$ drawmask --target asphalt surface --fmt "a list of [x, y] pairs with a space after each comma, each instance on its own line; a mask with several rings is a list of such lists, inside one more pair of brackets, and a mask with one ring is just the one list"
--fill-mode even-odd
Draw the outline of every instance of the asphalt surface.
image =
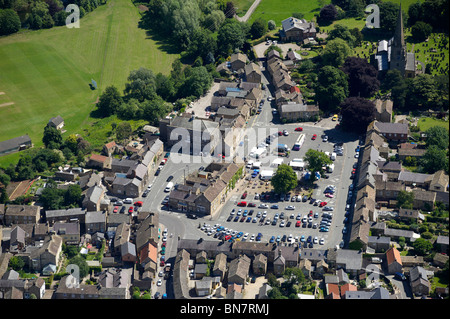
[[[282, 157], [285, 164], [294, 158], [303, 158], [307, 150], [311, 148], [324, 151], [332, 152], [334, 143], [344, 142], [344, 155], [336, 157], [334, 172], [329, 174], [329, 179], [321, 179], [316, 182], [317, 187], [313, 191], [313, 198], [327, 201], [327, 206], [334, 207], [332, 223], [329, 232], [319, 232], [319, 229], [295, 227], [296, 219], [291, 219], [290, 215], [300, 213], [303, 217], [311, 210], [319, 213], [319, 218], [313, 218], [313, 223], [321, 223], [322, 209], [307, 202], [278, 202], [279, 209], [243, 208], [248, 210], [254, 209], [253, 218], [260, 211], [267, 211], [267, 218], [271, 220], [276, 213], [285, 212], [285, 222], [291, 221], [291, 227], [280, 227], [280, 221], [275, 225], [260, 225], [260, 223], [227, 221], [232, 209], [239, 210], [236, 205], [245, 189], [241, 185], [223, 206], [218, 214], [196, 219], [188, 219], [186, 214], [167, 210], [161, 203], [169, 193], [164, 191], [169, 176], [173, 176], [172, 183], [182, 183], [184, 177], [202, 166], [206, 167], [210, 159], [199, 156], [191, 156], [185, 161], [181, 161], [172, 153], [158, 176], [154, 176], [149, 183], [152, 187], [147, 197], [133, 199], [143, 201], [143, 209], [159, 212], [160, 229], [168, 228], [167, 245], [165, 259], [173, 265], [176, 254], [178, 238], [218, 240], [202, 231], [199, 226], [206, 224], [212, 225], [219, 224], [230, 229], [249, 234], [248, 239], [253, 234], [263, 233], [262, 242], [268, 242], [272, 235], [276, 237], [290, 234], [294, 237], [309, 236], [325, 239], [324, 245], [317, 244], [313, 247], [323, 249], [334, 247], [349, 236], [350, 228], [346, 234], [342, 233], [348, 189], [353, 180], [350, 177], [353, 165], [358, 160], [354, 158], [358, 137], [335, 129], [336, 122], [332, 122], [330, 118], [326, 118], [317, 123], [308, 122], [282, 125], [277, 115], [273, 115], [271, 107], [275, 107], [274, 103], [267, 100], [270, 91], [265, 89], [263, 97], [265, 101], [261, 113], [251, 118], [248, 123], [248, 127], [268, 131], [266, 135], [258, 135], [258, 142], [262, 141], [271, 132], [285, 129], [289, 132], [289, 136], [280, 136], [277, 143], [287, 144], [291, 149], [300, 133], [293, 130], [297, 127], [303, 127], [302, 133], [306, 135], [303, 147], [298, 151], [291, 151], [289, 158]], [[254, 202], [257, 206], [262, 202], [253, 199], [255, 192], [259, 191], [260, 182], [257, 177], [247, 189], [247, 202]], [[162, 285], [153, 287], [152, 292], [167, 293], [171, 297], [171, 277], [166, 281], [162, 276]], [[333, 198], [326, 198], [323, 192], [327, 185], [336, 185], [336, 191]], [[321, 137], [324, 133], [332, 140], [328, 142], [323, 142]], [[287, 205], [295, 205], [295, 210], [285, 210]], [[264, 164], [262, 169], [270, 167], [269, 162]], [[316, 140], [310, 139], [314, 133], [318, 136]], [[263, 83], [268, 84], [267, 78], [263, 78]], [[253, 189], [255, 181], [257, 186]]]

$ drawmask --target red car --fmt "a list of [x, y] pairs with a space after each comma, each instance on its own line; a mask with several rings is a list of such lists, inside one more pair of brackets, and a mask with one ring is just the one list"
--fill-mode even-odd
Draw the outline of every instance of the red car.
[[113, 212], [116, 213], [118, 212], [119, 208], [118, 206], [115, 206]]
[[226, 241], [230, 239], [231, 237], [231, 235], [226, 235], [224, 238]]
[[301, 221], [300, 220], [296, 222], [296, 227], [300, 227], [301, 225]]
[[251, 207], [256, 207], [256, 204], [252, 203], [248, 203], [248, 205], [246, 206]]
[[323, 207], [327, 205], [327, 202], [323, 201], [319, 204], [319, 207]]
[[133, 208], [134, 207], [130, 206], [128, 212], [131, 213], [133, 212]]
[[303, 131], [303, 128], [302, 127], [299, 127], [295, 128], [295, 131]]
[[313, 215], [313, 211], [311, 209], [308, 215], [310, 217], [314, 216]]
[[237, 206], [244, 207], [246, 207], [247, 203], [244, 201], [242, 201], [238, 203]]
[[138, 201], [134, 203], [135, 206], [142, 207], [143, 203], [142, 201]]
[[283, 132], [281, 131], [279, 131], [278, 134], [278, 136], [283, 136]]
[[312, 140], [314, 140], [318, 137], [317, 136], [315, 133], [312, 137]]
[[165, 264], [165, 261], [163, 260], [161, 260], [160, 265], [162, 268]]
[[241, 197], [241, 199], [245, 199], [247, 197], [247, 193], [243, 193]]

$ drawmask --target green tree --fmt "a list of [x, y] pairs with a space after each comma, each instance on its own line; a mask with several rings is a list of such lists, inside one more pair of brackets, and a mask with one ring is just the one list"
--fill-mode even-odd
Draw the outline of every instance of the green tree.
[[328, 41], [339, 38], [343, 40], [351, 47], [355, 46], [356, 42], [356, 38], [355, 38], [350, 30], [347, 26], [339, 24], [335, 24], [333, 29], [328, 34], [327, 41]]
[[417, 254], [422, 256], [427, 254], [433, 247], [432, 243], [429, 241], [423, 238], [417, 238], [412, 244], [414, 250]]
[[60, 131], [54, 127], [50, 126], [46, 126], [44, 129], [43, 139], [42, 140], [45, 146], [50, 149], [58, 149], [61, 147], [63, 139]]
[[324, 66], [318, 73], [318, 77], [316, 83], [314, 87], [315, 95], [315, 99], [319, 106], [321, 110], [329, 112], [334, 112], [338, 110], [339, 106], [345, 99], [349, 95], [348, 86], [348, 80], [346, 74], [342, 71], [332, 66]]
[[118, 124], [116, 128], [116, 135], [117, 139], [121, 141], [129, 138], [132, 133], [132, 128], [129, 122], [122, 122]]
[[81, 205], [82, 191], [80, 185], [76, 184], [71, 184], [73, 185], [69, 185], [68, 189], [65, 191], [64, 198], [64, 202], [65, 206], [69, 206], [78, 207]]
[[441, 149], [447, 149], [449, 144], [449, 132], [446, 128], [439, 126], [433, 126], [426, 130], [425, 132], [427, 136], [426, 143], [427, 147], [434, 145]]
[[204, 66], [196, 67], [191, 68], [185, 80], [184, 84], [182, 88], [182, 95], [186, 97], [189, 96], [193, 96], [198, 98], [207, 92], [211, 87], [213, 81], [212, 77]]
[[9, 9], [1, 10], [0, 8], [0, 35], [8, 35], [16, 32], [20, 30], [21, 24], [20, 19], [15, 10]]
[[287, 193], [293, 189], [297, 186], [297, 176], [291, 167], [285, 164], [279, 165], [275, 174], [272, 178], [271, 184], [274, 188], [275, 192], [283, 194]]
[[79, 271], [80, 279], [81, 280], [89, 274], [89, 266], [88, 266], [85, 258], [79, 255], [77, 255], [69, 260], [69, 264], [73, 264], [78, 266], [79, 267]]
[[306, 153], [304, 159], [307, 164], [307, 168], [311, 173], [311, 178], [315, 178], [315, 173], [318, 172], [322, 175], [324, 173], [323, 168], [325, 165], [333, 163], [331, 159], [323, 152], [317, 150], [311, 149], [309, 149]]
[[150, 70], [142, 67], [138, 69], [131, 71], [127, 79], [128, 81], [125, 86], [124, 94], [129, 98], [134, 98], [140, 102], [154, 98], [156, 94], [156, 89], [155, 74]]
[[97, 104], [98, 111], [99, 111], [101, 116], [106, 117], [117, 113], [117, 111], [122, 103], [122, 98], [118, 90], [115, 86], [112, 85], [107, 87], [101, 95]]
[[219, 52], [224, 56], [231, 54], [236, 50], [242, 49], [246, 40], [248, 29], [247, 25], [234, 19], [230, 19], [225, 21], [218, 31], [217, 39], [217, 43]]
[[432, 26], [426, 23], [421, 21], [418, 21], [412, 26], [411, 30], [411, 34], [414, 41], [418, 42], [422, 42], [426, 40], [429, 37], [433, 30], [432, 31]]
[[12, 256], [9, 261], [8, 266], [13, 269], [13, 270], [18, 271], [22, 270], [25, 265], [25, 262], [21, 257], [17, 256]]
[[397, 198], [397, 207], [401, 208], [412, 209], [413, 207], [414, 195], [412, 192], [404, 191], [400, 191]]
[[444, 170], [448, 171], [449, 161], [445, 149], [442, 149], [435, 145], [430, 145], [427, 150], [423, 157], [420, 160], [420, 164], [422, 165], [424, 173], [432, 174], [440, 170]]
[[261, 18], [257, 18], [251, 25], [250, 30], [250, 34], [254, 40], [262, 37], [265, 33], [266, 34], [268, 27], [267, 22]]
[[327, 44], [321, 55], [323, 63], [326, 65], [330, 65], [336, 67], [340, 67], [344, 62], [347, 57], [352, 53], [350, 48], [346, 41], [340, 38], [335, 38], [337, 39], [330, 40]]

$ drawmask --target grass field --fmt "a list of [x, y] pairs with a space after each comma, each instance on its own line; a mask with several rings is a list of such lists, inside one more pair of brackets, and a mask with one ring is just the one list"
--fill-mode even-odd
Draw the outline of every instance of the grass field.
[[255, 1], [253, 0], [233, 0], [236, 10], [236, 14], [239, 16], [244, 16], [247, 11], [253, 3]]
[[[317, 0], [262, 0], [252, 15], [249, 20], [251, 22], [260, 17], [266, 20], [274, 20], [278, 28], [281, 26], [281, 21], [293, 15], [291, 14], [297, 12], [303, 13], [306, 20], [311, 20], [314, 16], [315, 13], [319, 13], [320, 9], [319, 1]], [[325, 0], [324, 3], [327, 4], [331, 3], [331, 0]]]
[[448, 119], [447, 121], [436, 119], [429, 117], [425, 117], [427, 118], [420, 118], [418, 122], [418, 125], [421, 131], [423, 132], [430, 128], [430, 127], [439, 126], [446, 128], [448, 131], [449, 129], [449, 123]]
[[[151, 69], [155, 72], [169, 73], [172, 62], [180, 56], [163, 42], [138, 27], [140, 16], [137, 9], [130, 0], [110, 0], [107, 4], [98, 8], [80, 20], [80, 29], [69, 29], [64, 26], [51, 29], [20, 33], [7, 37], [0, 38], [0, 92], [6, 92], [2, 99], [14, 102], [12, 106], [0, 107], [0, 141], [28, 133], [36, 146], [42, 145], [43, 128], [51, 117], [60, 115], [65, 119], [67, 134], [80, 132], [80, 127], [88, 125], [95, 120], [89, 117], [90, 111], [94, 109], [94, 103], [103, 89], [110, 85], [116, 85], [122, 92], [129, 72], [142, 66]], [[89, 86], [91, 79], [96, 79], [100, 90], [92, 91]], [[0, 164], [11, 161], [8, 157], [16, 158], [17, 154], [0, 157]]]

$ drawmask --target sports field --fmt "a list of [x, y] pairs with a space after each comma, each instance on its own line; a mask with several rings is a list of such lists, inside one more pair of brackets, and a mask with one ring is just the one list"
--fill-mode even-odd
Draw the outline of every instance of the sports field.
[[[114, 84], [122, 92], [129, 72], [142, 66], [165, 74], [170, 72], [172, 62], [180, 56], [165, 44], [154, 38], [138, 27], [140, 16], [138, 10], [130, 0], [110, 0], [107, 4], [98, 8], [80, 20], [80, 29], [69, 29], [64, 26], [45, 30], [25, 32], [6, 37], [0, 38], [0, 92], [5, 92], [0, 97], [0, 104], [13, 102], [14, 104], [0, 107], [0, 141], [28, 133], [35, 145], [42, 145], [43, 128], [51, 117], [60, 115], [65, 119], [67, 133], [80, 133], [80, 128], [90, 123], [89, 113], [94, 109], [94, 103], [104, 87]], [[91, 79], [96, 79], [99, 90], [91, 90], [89, 86]]]

